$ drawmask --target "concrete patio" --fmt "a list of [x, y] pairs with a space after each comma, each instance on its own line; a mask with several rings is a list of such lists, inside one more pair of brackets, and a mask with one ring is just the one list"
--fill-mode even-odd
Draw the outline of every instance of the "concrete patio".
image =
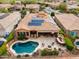
[[62, 50], [66, 50], [66, 47], [60, 45], [56, 42], [56, 38], [54, 37], [42, 37], [44, 36], [37, 38], [31, 38], [27, 41], [31, 41], [29, 40], [34, 41], [35, 41], [39, 42], [40, 48], [41, 49], [48, 48], [48, 46], [51, 46], [52, 49], [56, 48], [57, 49], [61, 48]]

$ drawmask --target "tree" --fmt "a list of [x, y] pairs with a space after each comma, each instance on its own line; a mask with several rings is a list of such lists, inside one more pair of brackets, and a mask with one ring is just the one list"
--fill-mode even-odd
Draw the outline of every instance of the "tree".
[[20, 11], [22, 19], [26, 14], [26, 8], [21, 8], [23, 9]]
[[62, 12], [67, 12], [67, 7], [66, 3], [61, 3], [57, 8]]
[[74, 8], [76, 9], [71, 9], [70, 12], [77, 15], [79, 14], [79, 8]]
[[52, 11], [51, 16], [55, 16], [55, 13], [53, 12]]
[[0, 13], [8, 13], [9, 12], [8, 8], [2, 8], [1, 10], [0, 8]]
[[66, 48], [70, 51], [72, 51], [74, 48], [74, 46], [70, 38], [66, 37], [64, 39], [66, 46]]

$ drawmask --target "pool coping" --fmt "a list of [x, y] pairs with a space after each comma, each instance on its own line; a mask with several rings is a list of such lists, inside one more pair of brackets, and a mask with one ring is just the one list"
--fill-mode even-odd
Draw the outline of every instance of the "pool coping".
[[79, 49], [79, 45], [76, 45], [76, 41], [77, 43], [79, 40], [79, 39], [78, 39], [74, 41], [74, 45], [76, 46], [77, 49]]
[[39, 42], [35, 41], [33, 41], [38, 43], [38, 45], [32, 53], [26, 53], [27, 52], [23, 53], [16, 53], [15, 50], [12, 49], [12, 47], [15, 43], [22, 42], [23, 43], [28, 42], [33, 40], [26, 40], [24, 41], [16, 41], [11, 44], [10, 49], [12, 53], [16, 56], [21, 55], [21, 56], [26, 55], [31, 55], [29, 56], [33, 55], [34, 52], [35, 53], [40, 47], [40, 46]]

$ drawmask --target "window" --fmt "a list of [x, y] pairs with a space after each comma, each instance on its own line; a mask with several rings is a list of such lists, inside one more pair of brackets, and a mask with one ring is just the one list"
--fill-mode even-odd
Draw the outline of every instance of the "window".
[[29, 36], [29, 34], [30, 33], [26, 32], [26, 35]]
[[77, 34], [76, 32], [70, 32], [70, 35], [74, 37], [78, 35]]

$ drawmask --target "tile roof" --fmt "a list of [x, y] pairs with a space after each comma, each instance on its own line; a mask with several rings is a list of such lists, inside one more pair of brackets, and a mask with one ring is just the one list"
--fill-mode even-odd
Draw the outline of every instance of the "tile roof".
[[[48, 22], [45, 20], [49, 20], [49, 18], [47, 14], [42, 12], [41, 13], [37, 13], [33, 14], [33, 13], [30, 14], [25, 16], [24, 19], [21, 19], [23, 20], [19, 23], [17, 28], [16, 29], [16, 30], [20, 29], [33, 30], [39, 30], [37, 31], [44, 30], [44, 31], [47, 30], [47, 31], [52, 30], [50, 31], [54, 30], [58, 31], [59, 29], [57, 25], [50, 23], [52, 22]], [[32, 19], [33, 16], [36, 16], [43, 19], [44, 20], [44, 24], [43, 22], [41, 26], [28, 26], [28, 24]]]
[[21, 14], [18, 12], [14, 12], [8, 15], [9, 16], [2, 18], [4, 19], [0, 19], [0, 24], [5, 28], [6, 28], [14, 22], [14, 20], [18, 20], [17, 17]]
[[58, 21], [68, 30], [79, 30], [79, 17], [76, 16], [72, 14], [67, 14], [63, 13], [65, 14], [57, 14], [54, 16], [58, 19], [56, 20], [60, 20]]

